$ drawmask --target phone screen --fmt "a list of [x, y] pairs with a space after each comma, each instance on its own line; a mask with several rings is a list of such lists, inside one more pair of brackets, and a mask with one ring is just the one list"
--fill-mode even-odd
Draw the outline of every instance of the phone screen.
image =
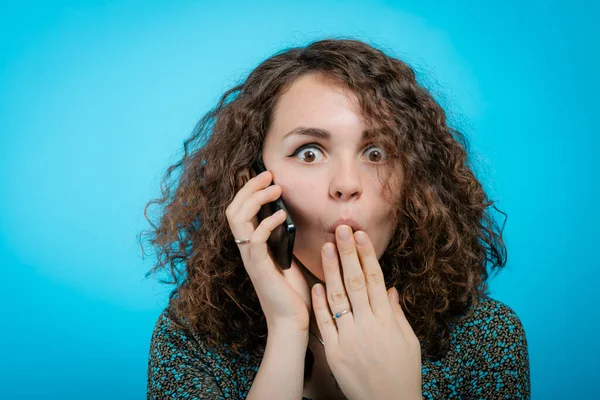
[[[273, 255], [274, 259], [281, 269], [290, 269], [292, 260], [295, 235], [295, 227], [293, 222], [281, 197], [273, 202], [268, 203], [262, 206], [257, 215], [259, 223], [264, 219], [272, 215], [280, 209], [284, 210], [286, 214], [286, 219], [283, 223], [273, 230], [267, 241], [268, 246]], [[266, 169], [260, 155], [255, 161], [252, 167], [257, 175], [267, 170]]]

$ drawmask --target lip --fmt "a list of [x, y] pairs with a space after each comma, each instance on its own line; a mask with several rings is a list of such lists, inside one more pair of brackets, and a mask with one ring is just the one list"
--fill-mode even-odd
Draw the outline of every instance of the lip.
[[341, 218], [337, 220], [336, 220], [330, 227], [328, 232], [334, 234], [336, 230], [339, 225], [347, 225], [351, 227], [354, 233], [355, 232], [363, 229], [362, 228], [361, 225], [356, 221], [350, 218]]

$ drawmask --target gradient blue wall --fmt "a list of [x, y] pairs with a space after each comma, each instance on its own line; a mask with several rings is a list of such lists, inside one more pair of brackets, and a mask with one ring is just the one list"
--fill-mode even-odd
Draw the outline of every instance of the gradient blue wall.
[[146, 367], [149, 338], [157, 316], [165, 305], [168, 289], [143, 278], [152, 260], [142, 260], [135, 234], [147, 227], [142, 212], [145, 202], [157, 195], [162, 171], [180, 155], [181, 145], [198, 118], [217, 100], [218, 96], [270, 54], [282, 48], [333, 35], [349, 35], [375, 43], [410, 62], [450, 114], [451, 121], [470, 138], [479, 176], [500, 209], [509, 214], [505, 232], [509, 255], [508, 267], [491, 283], [493, 296], [514, 308], [523, 321], [529, 342], [533, 399], [586, 398], [593, 394], [599, 379], [597, 337], [600, 315], [595, 304], [599, 262], [594, 251], [600, 238], [596, 169], [598, 92], [598, 7], [592, 2], [503, 1], [495, 5], [478, 1], [446, 2], [340, 1], [318, 2], [233, 2], [220, 6], [212, 2], [84, 1], [3, 2], [0, 13], [0, 250], [2, 313], [0, 336], [0, 391], [2, 399], [145, 399]]

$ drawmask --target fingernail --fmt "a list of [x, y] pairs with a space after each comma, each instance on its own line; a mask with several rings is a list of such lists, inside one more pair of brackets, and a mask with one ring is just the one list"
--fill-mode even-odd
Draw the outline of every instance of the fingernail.
[[394, 286], [392, 292], [392, 296], [394, 300], [394, 301], [399, 302], [399, 295], [397, 290]]
[[324, 290], [322, 285], [318, 284], [317, 283], [314, 287], [315, 294], [320, 297], [324, 295]]
[[327, 259], [331, 259], [335, 258], [335, 253], [334, 248], [332, 243], [328, 243], [325, 245], [324, 252], [325, 256]]
[[365, 245], [367, 240], [365, 232], [360, 231], [355, 233], [355, 239], [358, 245]]
[[351, 232], [351, 228], [347, 226], [343, 226], [345, 227], [341, 227], [338, 229], [339, 233], [339, 238], [342, 240], [347, 240], [350, 238]]

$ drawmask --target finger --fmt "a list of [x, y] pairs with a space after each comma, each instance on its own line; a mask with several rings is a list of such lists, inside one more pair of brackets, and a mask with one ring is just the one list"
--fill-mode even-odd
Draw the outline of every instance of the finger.
[[[328, 302], [332, 314], [351, 309], [351, 305], [344, 286], [341, 275], [339, 262], [335, 245], [328, 241], [322, 248], [322, 262]], [[354, 323], [354, 319], [352, 313], [348, 313], [341, 316], [336, 321], [338, 329], [350, 328]]]
[[385, 315], [391, 312], [390, 304], [386, 290], [384, 276], [373, 246], [367, 234], [363, 231], [359, 231], [354, 233], [357, 251], [366, 281], [367, 291], [372, 312], [376, 315]]
[[337, 246], [340, 257], [343, 272], [345, 288], [351, 303], [353, 312], [356, 318], [367, 315], [372, 314], [365, 283], [365, 277], [358, 256], [351, 227], [344, 225], [339, 225], [336, 230], [336, 236]]
[[322, 339], [326, 346], [338, 343], [338, 337], [339, 337], [336, 323], [331, 314], [323, 286], [320, 284], [315, 284], [312, 289], [312, 303], [318, 327], [321, 333]]
[[[234, 222], [238, 222], [242, 224], [245, 224], [256, 216], [262, 206], [267, 203], [272, 202], [279, 198], [282, 192], [282, 188], [278, 185], [271, 185], [266, 188], [253, 193], [240, 208], [237, 213], [233, 218]], [[252, 232], [256, 226], [256, 225], [252, 225]]]
[[[251, 256], [256, 259], [265, 259], [269, 257], [267, 245], [267, 240], [274, 229], [285, 221], [286, 215], [285, 210], [278, 210], [277, 212], [263, 220], [258, 226], [254, 232], [250, 237], [250, 241], [249, 245]], [[259, 273], [270, 272], [274, 272], [272, 271], [259, 271]], [[268, 265], [268, 263], [257, 263], [260, 265]]]
[[240, 208], [252, 194], [259, 190], [266, 188], [270, 184], [272, 180], [272, 175], [268, 170], [249, 180], [237, 193], [232, 201], [229, 205], [226, 210], [226, 214], [227, 216], [236, 214]]
[[[257, 216], [257, 214], [262, 205], [275, 200], [281, 196], [282, 188], [277, 185], [271, 185], [265, 189], [259, 190], [251, 195], [235, 214], [229, 214], [228, 217], [229, 225], [234, 237], [240, 239], [245, 239], [250, 237], [259, 223]], [[239, 244], [238, 246], [242, 252], [244, 251], [241, 246], [245, 246], [245, 244]]]

